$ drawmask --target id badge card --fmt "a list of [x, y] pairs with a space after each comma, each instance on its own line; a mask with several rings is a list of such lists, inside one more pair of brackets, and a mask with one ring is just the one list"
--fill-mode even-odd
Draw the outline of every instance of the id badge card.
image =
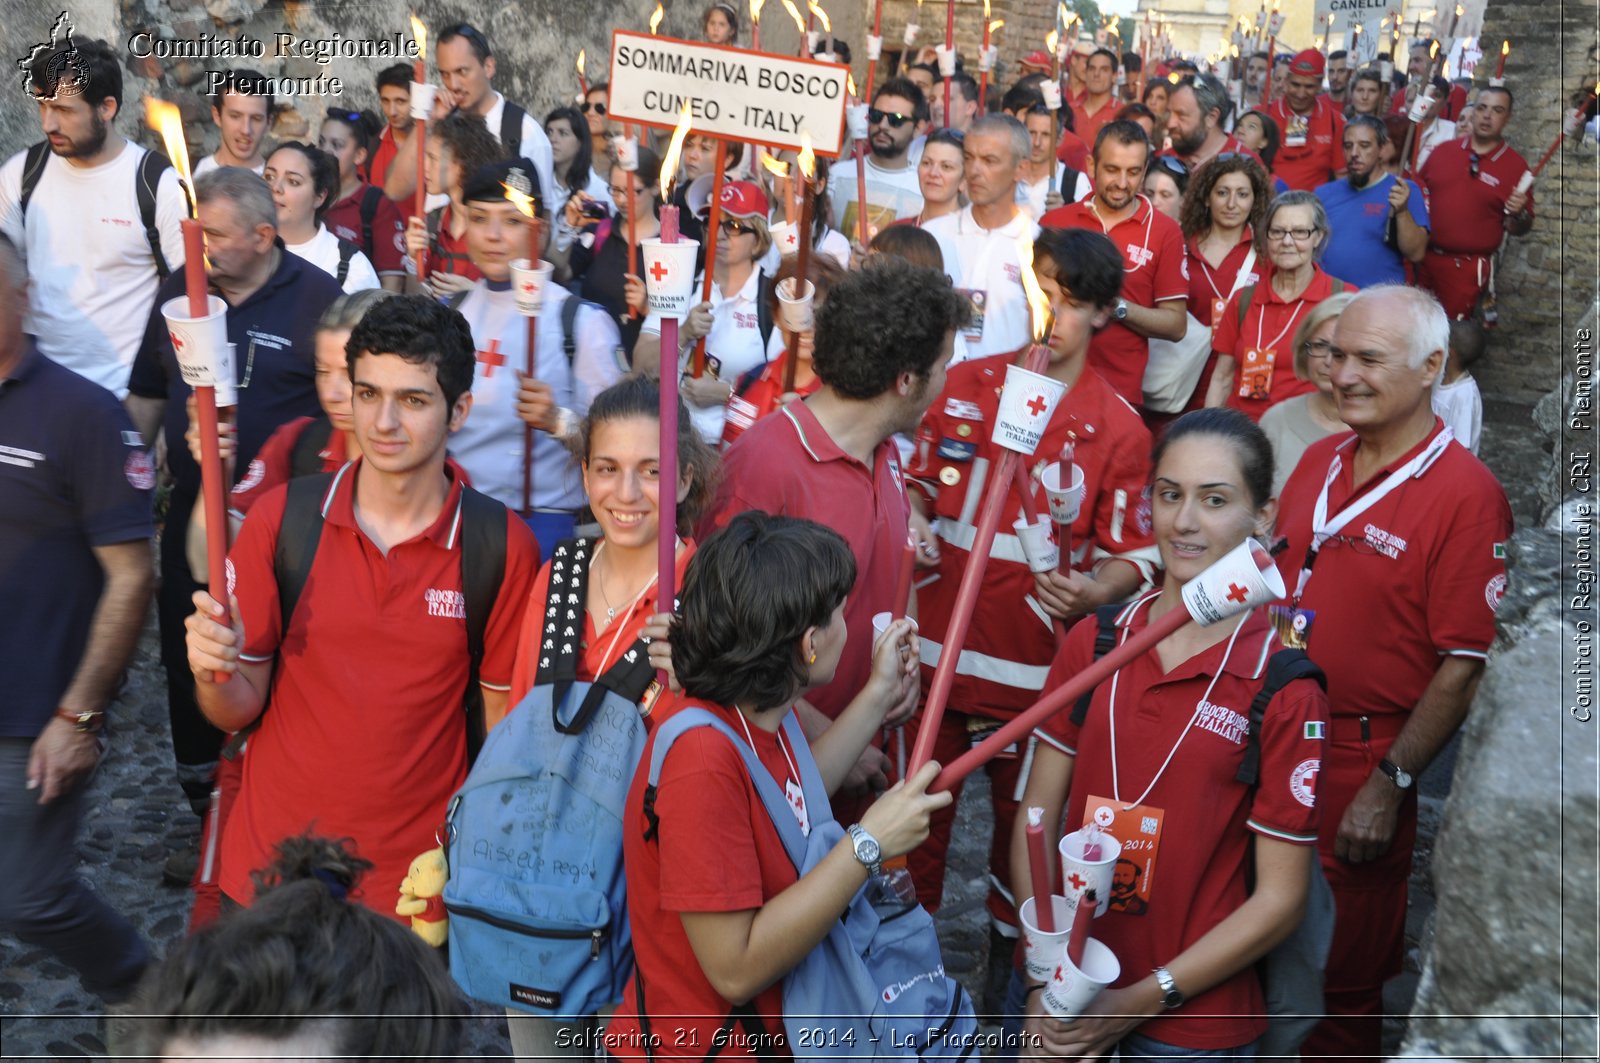
[[1284, 147], [1302, 147], [1306, 145], [1308, 138], [1308, 129], [1309, 123], [1307, 117], [1291, 114], [1285, 130]]
[[969, 342], [981, 342], [983, 335], [987, 295], [986, 290], [957, 288], [956, 291], [968, 300], [972, 310], [971, 321], [962, 331], [963, 337]]
[[1227, 303], [1226, 299], [1219, 298], [1213, 301], [1212, 308], [1212, 323], [1213, 329], [1220, 327], [1226, 309]]
[[1275, 351], [1250, 348], [1245, 351], [1244, 359], [1241, 368], [1238, 396], [1242, 399], [1266, 401], [1270, 395], [1275, 362]]
[[1315, 611], [1292, 606], [1272, 605], [1268, 607], [1269, 620], [1283, 645], [1288, 648], [1306, 651], [1309, 647], [1309, 642], [1315, 617]]
[[1155, 880], [1157, 859], [1165, 810], [1144, 803], [1127, 809], [1112, 798], [1090, 794], [1085, 803], [1084, 826], [1094, 822], [1122, 844], [1121, 852], [1112, 872], [1109, 911], [1132, 915], [1143, 915], [1147, 913]]

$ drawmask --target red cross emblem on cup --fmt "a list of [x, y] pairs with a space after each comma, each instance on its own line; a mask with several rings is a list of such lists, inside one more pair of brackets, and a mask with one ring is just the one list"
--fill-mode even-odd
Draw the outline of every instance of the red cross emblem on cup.
[[531, 295], [536, 293], [538, 289], [537, 284], [531, 280], [525, 280], [521, 286], [521, 290], [526, 294]]
[[663, 260], [657, 260], [650, 265], [649, 270], [650, 274], [658, 284], [662, 282], [667, 275], [671, 272], [669, 268]]
[[175, 351], [181, 352], [185, 344], [176, 332], [169, 332], [169, 336]]
[[1034, 417], [1040, 416], [1049, 405], [1041, 393], [1032, 397], [1025, 405], [1032, 413]]
[[1067, 883], [1075, 890], [1080, 890], [1086, 887], [1089, 883], [1075, 871], [1067, 877]]
[[1227, 600], [1242, 604], [1248, 599], [1248, 590], [1245, 588], [1235, 583], [1230, 583], [1228, 593], [1226, 596]]

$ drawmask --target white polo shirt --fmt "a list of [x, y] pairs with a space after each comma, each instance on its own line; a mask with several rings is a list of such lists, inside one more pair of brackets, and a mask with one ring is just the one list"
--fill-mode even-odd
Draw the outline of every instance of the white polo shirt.
[[[307, 241], [299, 244], [284, 244], [287, 250], [337, 278], [340, 259], [339, 238], [323, 225], [319, 225], [317, 234]], [[344, 292], [348, 293], [381, 287], [380, 282], [372, 263], [362, 251], [356, 250], [351, 258], [348, 270], [342, 286]]]
[[1032, 340], [1030, 313], [1022, 283], [1017, 247], [1019, 238], [1036, 239], [1039, 231], [1037, 223], [1022, 209], [1000, 229], [986, 230], [975, 222], [970, 204], [958, 213], [939, 216], [922, 227], [939, 242], [946, 271], [955, 287], [971, 299], [975, 309], [973, 324], [957, 334], [953, 364], [976, 357], [1015, 351]]
[[[520, 383], [517, 373], [526, 367], [527, 318], [518, 313], [509, 283], [498, 287], [480, 279], [457, 307], [469, 324], [476, 345], [472, 408], [464, 426], [449, 439], [449, 454], [469, 473], [474, 487], [514, 509], [521, 509], [524, 424], [514, 411]], [[572, 295], [558, 285], [550, 284], [538, 326], [535, 377], [553, 386], [555, 403], [583, 417], [597, 393], [621, 379], [627, 370], [617, 328], [607, 312], [593, 305], [580, 308], [575, 319], [576, 348], [570, 368], [564, 350], [561, 306]], [[561, 441], [546, 432], [534, 432], [533, 501], [535, 508], [571, 511], [583, 505], [585, 496], [579, 468]]]

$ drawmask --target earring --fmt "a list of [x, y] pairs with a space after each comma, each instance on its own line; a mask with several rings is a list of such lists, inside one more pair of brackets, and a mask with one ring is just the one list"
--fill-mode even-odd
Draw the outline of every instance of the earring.
[[810, 664], [815, 664], [817, 660], [817, 655], [814, 651], [810, 656], [808, 662]]

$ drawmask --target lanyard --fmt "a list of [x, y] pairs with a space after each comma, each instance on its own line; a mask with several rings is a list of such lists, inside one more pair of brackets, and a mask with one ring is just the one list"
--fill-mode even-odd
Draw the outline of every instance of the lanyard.
[[1252, 270], [1256, 259], [1256, 251], [1252, 245], [1240, 268], [1237, 272], [1228, 296], [1224, 297], [1216, 285], [1212, 268], [1196, 244], [1196, 258], [1198, 259], [1202, 273], [1218, 301], [1224, 303], [1239, 291]]
[[1327, 514], [1329, 487], [1342, 471], [1342, 456], [1335, 452], [1313, 511], [1312, 535], [1294, 593], [1294, 601], [1298, 603], [1310, 578], [1313, 566], [1322, 544], [1339, 533], [1346, 526], [1408, 480], [1421, 477], [1454, 438], [1451, 428], [1445, 426], [1423, 450], [1406, 463], [1389, 474], [1381, 484], [1344, 508], [1330, 519]]
[[[788, 750], [780, 730], [775, 736], [779, 750], [783, 755], [791, 773], [792, 778], [797, 786], [803, 786], [803, 782], [797, 767]], [[748, 743], [753, 751], [759, 753], [754, 743], [750, 730], [742, 712], [735, 705], [734, 713], [739, 719]], [[798, 821], [804, 832], [809, 833], [808, 825], [805, 820], [801, 819], [800, 809], [794, 809]]]
[[[1152, 257], [1149, 253], [1149, 248], [1153, 226], [1153, 221], [1155, 209], [1141, 193], [1136, 200], [1143, 201], [1148, 209], [1146, 224], [1142, 245], [1140, 249], [1142, 253], [1138, 257], [1138, 263], [1131, 268], [1125, 268], [1125, 274], [1137, 273]], [[1102, 227], [1103, 234], [1110, 238], [1110, 230], [1106, 228], [1105, 222], [1100, 217], [1096, 208], [1094, 199], [1090, 196], [1088, 208]]]
[[[1303, 294], [1298, 298], [1296, 306], [1284, 328], [1276, 335], [1269, 345], [1263, 345], [1264, 324], [1267, 301], [1262, 301], [1258, 317], [1258, 336], [1256, 350], [1277, 350], [1277, 345], [1294, 326], [1300, 314], [1308, 305]], [[1270, 293], [1270, 278], [1267, 283]]]
[[[1222, 659], [1201, 697], [1196, 703], [1191, 717], [1144, 792], [1135, 800], [1124, 807], [1123, 812], [1143, 804], [1154, 789], [1206, 705], [1231, 653], [1233, 646], [1251, 611], [1248, 609], [1228, 639]], [[1116, 701], [1120, 668], [1112, 677], [1108, 707], [1113, 798], [1121, 805], [1120, 788], [1116, 748]], [[1153, 602], [1159, 595], [1158, 591], [1132, 606], [1134, 610], [1146, 602]], [[1130, 634], [1125, 626], [1120, 641], [1125, 642]]]

